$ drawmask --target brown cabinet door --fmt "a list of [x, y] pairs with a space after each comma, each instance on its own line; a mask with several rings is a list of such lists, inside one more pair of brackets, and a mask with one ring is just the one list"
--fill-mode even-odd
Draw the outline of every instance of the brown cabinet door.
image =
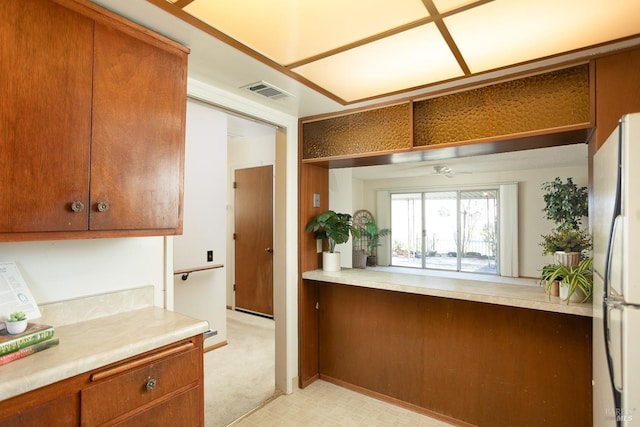
[[[0, 2], [0, 92], [2, 99], [0, 103], [0, 232], [74, 231], [87, 229], [87, 212], [89, 192], [89, 160], [92, 83], [91, 78], [93, 21], [54, 3], [32, 0]], [[80, 212], [75, 212], [70, 208], [75, 200], [86, 207]]]
[[89, 225], [90, 230], [147, 229], [175, 229], [181, 225], [182, 173], [184, 153], [184, 121], [186, 105], [186, 53], [169, 51], [120, 31], [96, 22], [95, 35], [93, 110], [91, 160], [91, 201]]

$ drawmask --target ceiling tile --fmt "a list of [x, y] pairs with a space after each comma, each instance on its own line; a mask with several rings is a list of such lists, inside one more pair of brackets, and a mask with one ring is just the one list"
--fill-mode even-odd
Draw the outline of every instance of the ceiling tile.
[[496, 0], [486, 4], [449, 17], [444, 20], [448, 29], [472, 73], [494, 69], [554, 55], [600, 43], [610, 41], [640, 33], [640, 0], [617, 0], [613, 1], [593, 0], [568, 0], [564, 1], [550, 0]]
[[247, 0], [240, 2], [236, 0], [195, 0], [183, 10], [267, 57], [282, 65], [287, 65], [357, 41], [429, 16], [421, 0], [395, 0], [391, 2], [387, 0], [307, 0], [303, 1], [283, 0]]
[[476, 0], [433, 0], [433, 3], [437, 9], [440, 14], [444, 14], [445, 13], [469, 4], [478, 2]]
[[330, 57], [298, 67], [292, 70], [333, 93], [337, 94], [348, 102], [378, 95], [420, 86], [434, 82], [459, 77], [464, 74], [435, 25], [431, 23], [384, 39], [376, 41]]

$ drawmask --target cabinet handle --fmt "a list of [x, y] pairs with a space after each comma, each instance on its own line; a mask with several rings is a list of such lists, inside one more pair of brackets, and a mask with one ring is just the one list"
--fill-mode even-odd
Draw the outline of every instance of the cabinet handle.
[[101, 202], [97, 203], [97, 210], [100, 212], [106, 212], [109, 208], [110, 207], [108, 202]]
[[74, 212], [82, 212], [84, 209], [84, 204], [80, 201], [73, 201], [71, 204], [71, 210]]
[[151, 391], [155, 389], [157, 385], [157, 380], [153, 378], [150, 378], [147, 382], [145, 387], [147, 391]]

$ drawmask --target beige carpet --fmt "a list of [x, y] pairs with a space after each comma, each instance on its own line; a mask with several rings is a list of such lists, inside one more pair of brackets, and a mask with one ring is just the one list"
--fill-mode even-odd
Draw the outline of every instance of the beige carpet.
[[275, 324], [273, 320], [235, 311], [227, 310], [227, 345], [205, 353], [204, 358], [205, 406], [205, 423], [207, 427], [218, 427], [226, 426], [271, 398], [275, 392], [275, 339], [274, 334]]

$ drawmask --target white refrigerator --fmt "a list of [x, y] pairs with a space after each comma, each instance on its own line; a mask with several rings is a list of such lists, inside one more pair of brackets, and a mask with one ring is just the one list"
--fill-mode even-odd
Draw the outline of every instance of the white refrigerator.
[[593, 235], [594, 279], [593, 310], [593, 427], [610, 426], [640, 426], [640, 112], [623, 116], [617, 128], [595, 154], [593, 164], [593, 190], [594, 200], [592, 228]]

